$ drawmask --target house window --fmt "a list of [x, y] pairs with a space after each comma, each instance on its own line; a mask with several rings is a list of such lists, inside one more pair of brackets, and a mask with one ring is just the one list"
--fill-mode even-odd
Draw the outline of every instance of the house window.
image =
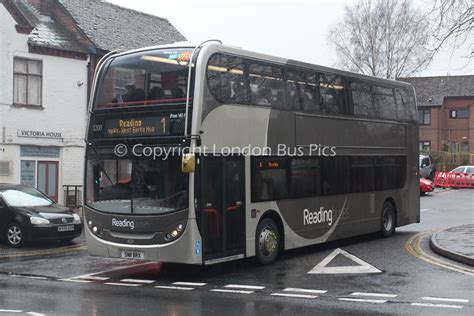
[[42, 62], [37, 60], [32, 60], [21, 58], [14, 58], [14, 79], [13, 104], [41, 106], [42, 96]]
[[462, 109], [450, 110], [450, 114], [449, 117], [452, 118], [468, 118], [469, 116], [469, 110], [466, 108]]
[[422, 110], [418, 110], [418, 121], [420, 125], [430, 125], [431, 121], [431, 110], [429, 109], [426, 109]]
[[419, 149], [420, 151], [424, 151], [428, 152], [431, 151], [431, 142], [429, 141], [420, 141], [419, 144]]

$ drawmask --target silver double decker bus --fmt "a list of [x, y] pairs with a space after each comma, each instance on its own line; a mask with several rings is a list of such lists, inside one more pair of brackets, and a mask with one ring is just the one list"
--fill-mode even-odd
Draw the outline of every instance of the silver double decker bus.
[[418, 131], [413, 87], [406, 83], [372, 77], [248, 51], [211, 40], [196, 46], [161, 46], [109, 54], [102, 59], [96, 71], [89, 109], [90, 113], [87, 138], [84, 216], [88, 253], [97, 256], [194, 264], [210, 264], [254, 256], [264, 264], [272, 263], [281, 251], [379, 231], [384, 236], [391, 236], [397, 227], [420, 221], [418, 170]]

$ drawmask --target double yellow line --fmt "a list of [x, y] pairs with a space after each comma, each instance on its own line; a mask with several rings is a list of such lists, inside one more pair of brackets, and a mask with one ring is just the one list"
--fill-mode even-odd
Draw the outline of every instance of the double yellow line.
[[422, 239], [435, 233], [442, 229], [433, 229], [423, 232], [419, 233], [415, 235], [408, 239], [405, 245], [406, 250], [415, 257], [431, 264], [451, 270], [469, 275], [474, 277], [474, 270], [463, 266], [454, 264], [435, 257], [423, 251], [420, 245]]
[[72, 252], [76, 251], [85, 250], [87, 246], [81, 245], [78, 245], [74, 246], [62, 247], [58, 249], [46, 250], [40, 250], [24, 252], [18, 252], [10, 254], [2, 255], [0, 255], [0, 260], [5, 259], [17, 258], [24, 257], [30, 257], [48, 255], [52, 255]]

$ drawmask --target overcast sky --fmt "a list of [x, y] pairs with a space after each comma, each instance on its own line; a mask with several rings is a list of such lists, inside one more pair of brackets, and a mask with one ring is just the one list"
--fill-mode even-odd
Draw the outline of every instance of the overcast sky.
[[[238, 46], [250, 50], [332, 67], [337, 67], [334, 49], [328, 44], [327, 35], [329, 28], [343, 18], [343, 6], [354, 1], [346, 0], [166, 0], [106, 0], [118, 5], [166, 18], [189, 40], [194, 43], [209, 39], [220, 39], [226, 44]], [[437, 55], [430, 67], [419, 75], [428, 76], [437, 75], [474, 74], [474, 61], [461, 57], [467, 49], [455, 50], [448, 48]], [[416, 0], [420, 2], [429, 0]]]

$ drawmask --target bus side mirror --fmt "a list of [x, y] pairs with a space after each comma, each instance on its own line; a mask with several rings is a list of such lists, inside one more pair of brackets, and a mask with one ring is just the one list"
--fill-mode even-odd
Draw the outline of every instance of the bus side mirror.
[[184, 173], [191, 173], [195, 171], [195, 154], [193, 153], [187, 153], [182, 155], [181, 171]]

